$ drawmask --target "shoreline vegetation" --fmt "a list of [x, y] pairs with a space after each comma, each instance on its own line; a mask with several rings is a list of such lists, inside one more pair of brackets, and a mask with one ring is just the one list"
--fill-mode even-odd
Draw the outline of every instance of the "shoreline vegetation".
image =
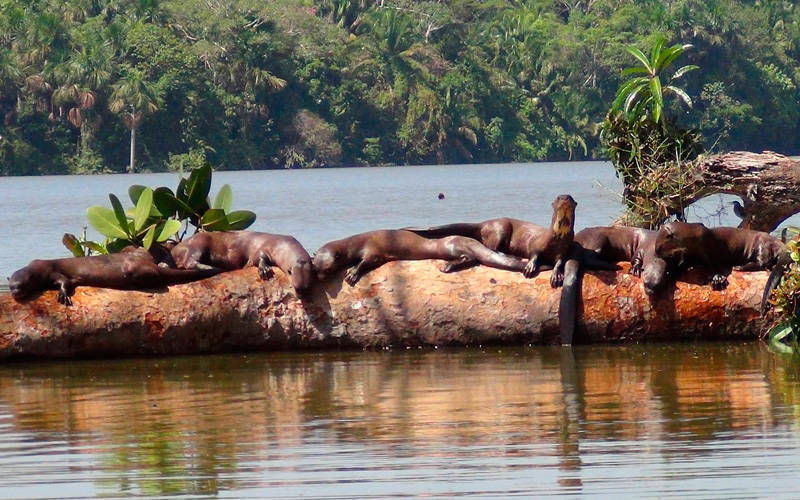
[[699, 131], [706, 150], [769, 150], [798, 155], [800, 59], [800, 8], [790, 2], [585, 0], [574, 2], [544, 0], [479, 2], [475, 0], [426, 1], [298, 0], [203, 2], [196, 0], [5, 0], [0, 2], [0, 175], [27, 175], [190, 170], [209, 162], [216, 170], [422, 164], [491, 163], [603, 159], [608, 157], [598, 133], [619, 86], [627, 78], [618, 70], [631, 62], [625, 46], [651, 47], [659, 37], [693, 45], [680, 60], [703, 69], [686, 74], [681, 86], [695, 104], [689, 109], [673, 98], [664, 109], [682, 128]]

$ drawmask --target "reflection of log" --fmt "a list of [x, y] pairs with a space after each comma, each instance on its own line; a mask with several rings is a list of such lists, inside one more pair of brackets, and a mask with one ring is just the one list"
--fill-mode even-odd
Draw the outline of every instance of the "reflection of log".
[[[700, 161], [686, 192], [695, 192], [694, 196], [683, 200], [684, 206], [706, 196], [717, 193], [736, 194], [743, 199], [744, 218], [739, 227], [772, 232], [783, 220], [800, 211], [800, 162], [779, 154], [767, 151], [760, 154], [740, 151], [706, 157]], [[675, 206], [673, 212], [678, 213], [681, 207]]]
[[[367, 347], [504, 343], [553, 343], [557, 341], [559, 292], [549, 288], [549, 271], [529, 281], [519, 274], [482, 267], [452, 274], [440, 274], [434, 262], [394, 262], [368, 273], [354, 289], [341, 284], [341, 276], [316, 289], [305, 302], [298, 300], [280, 270], [272, 281], [260, 282], [255, 269], [232, 272], [195, 283], [170, 287], [169, 291], [139, 292], [78, 288], [70, 308], [56, 304], [55, 292], [47, 292], [33, 302], [18, 304], [7, 295], [0, 297], [0, 356], [64, 357], [206, 352], [347, 346]], [[652, 304], [643, 292], [639, 280], [622, 272], [599, 272], [583, 277], [582, 326], [576, 339], [596, 342], [626, 340], [700, 338], [755, 338], [764, 327], [757, 310], [767, 273], [733, 273], [727, 291], [714, 293], [710, 287], [680, 282]]]

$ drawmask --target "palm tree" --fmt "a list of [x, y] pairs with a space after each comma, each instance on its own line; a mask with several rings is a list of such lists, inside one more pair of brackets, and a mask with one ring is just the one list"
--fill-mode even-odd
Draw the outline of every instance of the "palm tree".
[[138, 70], [131, 68], [113, 86], [109, 107], [112, 112], [120, 113], [124, 124], [131, 132], [130, 156], [129, 173], [134, 173], [136, 131], [146, 113], [153, 112], [158, 109], [158, 103], [161, 97], [157, 89], [152, 83], [145, 80], [144, 73]]
[[679, 97], [687, 106], [692, 107], [692, 100], [685, 91], [673, 85], [672, 82], [679, 79], [688, 72], [698, 69], [697, 65], [687, 65], [676, 70], [665, 86], [661, 84], [661, 76], [674, 60], [690, 48], [691, 44], [676, 44], [668, 48], [664, 48], [664, 38], [659, 36], [651, 50], [649, 59], [641, 50], [631, 45], [625, 49], [643, 65], [624, 69], [622, 75], [644, 74], [627, 81], [620, 87], [612, 107], [613, 113], [622, 109], [630, 121], [645, 120], [649, 115], [656, 124], [662, 122], [663, 114], [663, 103], [664, 95], [671, 93]]

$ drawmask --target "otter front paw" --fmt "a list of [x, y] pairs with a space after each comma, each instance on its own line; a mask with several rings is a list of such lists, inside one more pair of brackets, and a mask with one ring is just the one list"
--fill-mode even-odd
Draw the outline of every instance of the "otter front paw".
[[630, 268], [628, 273], [632, 275], [637, 277], [641, 277], [643, 265], [642, 266], [642, 261], [638, 260], [634, 261], [633, 262], [631, 268]]
[[274, 272], [270, 266], [266, 265], [260, 265], [258, 268], [258, 273], [260, 278], [265, 281], [273, 277], [274, 276]]
[[357, 283], [360, 277], [358, 271], [354, 268], [350, 268], [346, 273], [344, 279], [346, 283], [352, 287]]
[[726, 276], [721, 274], [715, 274], [711, 280], [711, 285], [713, 290], [723, 290], [727, 288], [728, 284], [728, 280]]
[[539, 270], [539, 266], [537, 262], [533, 259], [531, 259], [526, 266], [523, 271], [523, 276], [526, 278], [531, 278], [538, 274]]
[[557, 288], [563, 285], [564, 275], [563, 271], [553, 270], [550, 279], [550, 284], [552, 288]]
[[440, 272], [445, 273], [449, 273], [454, 271], [454, 264], [451, 262], [446, 262], [439, 267]]

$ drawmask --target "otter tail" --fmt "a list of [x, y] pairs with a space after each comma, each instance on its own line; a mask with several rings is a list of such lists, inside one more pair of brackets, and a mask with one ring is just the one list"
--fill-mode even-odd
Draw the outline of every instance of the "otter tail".
[[570, 256], [565, 265], [564, 278], [560, 299], [558, 317], [559, 317], [560, 339], [562, 345], [572, 345], [575, 331], [577, 327], [577, 313], [579, 297], [582, 285], [582, 262], [578, 251], [573, 251]]
[[158, 269], [158, 274], [165, 279], [166, 283], [170, 285], [187, 283], [204, 279], [221, 273], [227, 270], [219, 268], [201, 269], [185, 269], [161, 268]]
[[462, 236], [476, 239], [480, 238], [481, 223], [455, 223], [450, 224], [425, 228], [406, 227], [401, 229], [412, 232], [420, 236], [431, 239], [442, 238], [448, 236]]
[[784, 252], [779, 255], [776, 263], [773, 267], [766, 283], [762, 298], [760, 312], [762, 316], [766, 313], [769, 308], [769, 300], [773, 290], [778, 286], [782, 278], [792, 261], [789, 252]]

